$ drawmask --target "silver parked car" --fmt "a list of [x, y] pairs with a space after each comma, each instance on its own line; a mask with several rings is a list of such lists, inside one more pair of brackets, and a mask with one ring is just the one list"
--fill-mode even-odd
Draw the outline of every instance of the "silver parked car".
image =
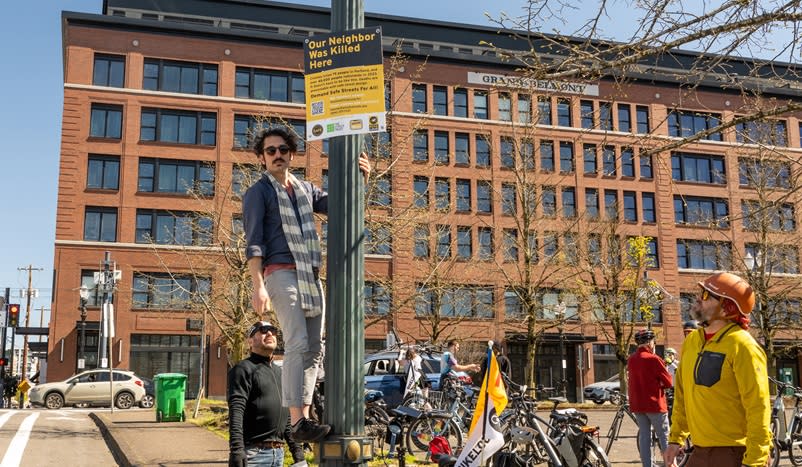
[[620, 404], [620, 387], [619, 374], [616, 374], [606, 380], [598, 382], [585, 386], [584, 391], [584, 397], [586, 400], [590, 400], [598, 404], [602, 404], [607, 401], [609, 401], [614, 404]]
[[[30, 389], [29, 402], [35, 406], [43, 406], [49, 409], [58, 409], [64, 406], [81, 405], [97, 405], [110, 406], [109, 369], [96, 369], [83, 372], [64, 381], [39, 384]], [[146, 394], [143, 381], [131, 371], [114, 369], [113, 374], [113, 399], [115, 407], [122, 409], [127, 409], [139, 403]]]

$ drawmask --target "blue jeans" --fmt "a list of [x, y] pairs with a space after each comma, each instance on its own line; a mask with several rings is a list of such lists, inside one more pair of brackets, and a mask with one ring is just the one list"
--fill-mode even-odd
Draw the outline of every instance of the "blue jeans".
[[283, 467], [284, 459], [284, 452], [283, 448], [259, 448], [255, 447], [246, 449], [246, 453], [248, 466], [271, 467]]
[[[306, 318], [299, 301], [297, 274], [296, 270], [276, 270], [265, 278], [265, 286], [276, 313], [283, 335], [285, 349], [282, 379], [282, 404], [287, 407], [301, 407], [305, 405], [311, 405], [318, 372], [322, 362], [323, 355], [322, 338], [325, 310], [322, 315], [312, 318]], [[318, 280], [317, 285], [323, 298], [322, 285]]]
[[651, 450], [652, 428], [654, 429], [659, 445], [661, 453], [667, 448], [668, 442], [669, 425], [667, 413], [634, 413], [636, 418], [639, 430], [638, 439], [638, 446], [643, 467], [652, 467], [655, 465]]

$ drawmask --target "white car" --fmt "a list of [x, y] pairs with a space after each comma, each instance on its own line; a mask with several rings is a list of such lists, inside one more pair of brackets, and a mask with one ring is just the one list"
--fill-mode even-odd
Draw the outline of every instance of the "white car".
[[[95, 405], [110, 406], [110, 394], [109, 369], [96, 369], [83, 372], [64, 381], [44, 383], [34, 386], [29, 393], [29, 402], [35, 406], [43, 406], [49, 409], [58, 409], [64, 406], [81, 405]], [[146, 394], [143, 381], [131, 371], [114, 369], [113, 374], [113, 381], [112, 386], [114, 406], [121, 409], [127, 409], [139, 403]]]
[[584, 387], [584, 397], [586, 400], [590, 400], [598, 404], [602, 404], [607, 401], [609, 401], [614, 404], [618, 404], [620, 401], [620, 387], [619, 374], [617, 373], [611, 377], [604, 381], [597, 382]]

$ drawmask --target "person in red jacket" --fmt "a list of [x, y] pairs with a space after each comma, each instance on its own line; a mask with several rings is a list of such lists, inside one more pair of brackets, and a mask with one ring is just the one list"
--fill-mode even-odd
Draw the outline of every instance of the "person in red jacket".
[[643, 467], [653, 467], [653, 461], [650, 447], [651, 439], [651, 430], [654, 429], [662, 452], [666, 450], [668, 443], [669, 422], [665, 389], [672, 387], [672, 378], [665, 366], [662, 358], [655, 354], [655, 333], [651, 330], [645, 330], [636, 331], [635, 340], [638, 345], [637, 349], [628, 359], [627, 367], [628, 373], [628, 395], [630, 408], [637, 420], [639, 431], [638, 444]]

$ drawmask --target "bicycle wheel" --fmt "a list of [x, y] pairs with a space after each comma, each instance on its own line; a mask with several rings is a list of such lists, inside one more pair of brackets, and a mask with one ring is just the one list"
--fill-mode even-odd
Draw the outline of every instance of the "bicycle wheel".
[[690, 437], [687, 437], [683, 447], [680, 451], [675, 460], [678, 467], [683, 467], [689, 460], [691, 455], [692, 449], [692, 445]]
[[590, 436], [585, 436], [583, 444], [582, 458], [580, 462], [580, 467], [612, 467], [612, 465], [607, 457], [606, 453], [601, 448]]
[[614, 442], [617, 438], [619, 433], [622, 421], [622, 416], [621, 418], [617, 413], [614, 419], [607, 434], [607, 442], [605, 451], [608, 455], [610, 453], [612, 446]]
[[414, 421], [409, 427], [406, 434], [406, 447], [411, 454], [418, 460], [425, 460], [428, 456], [429, 444], [434, 437], [439, 436], [445, 437], [453, 453], [462, 449], [463, 441], [462, 433], [459, 429], [449, 418], [440, 417], [425, 416]]
[[789, 459], [794, 466], [802, 466], [802, 418], [798, 415], [792, 419], [790, 431]]
[[772, 418], [770, 425], [770, 429], [772, 437], [770, 447], [770, 455], [771, 461], [768, 465], [768, 467], [779, 467], [779, 460], [782, 450], [777, 439], [777, 434], [779, 430], [778, 420], [776, 418]]

